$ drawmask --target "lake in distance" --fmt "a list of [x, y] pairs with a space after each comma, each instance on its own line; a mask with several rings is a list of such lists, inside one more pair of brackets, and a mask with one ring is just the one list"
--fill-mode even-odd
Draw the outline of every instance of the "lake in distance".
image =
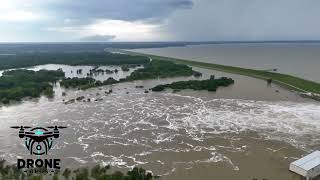
[[277, 68], [279, 72], [293, 75], [317, 82], [320, 82], [320, 43], [256, 43], [242, 44], [223, 44], [201, 45], [197, 45], [182, 47], [153, 48], [147, 49], [137, 49], [132, 51], [149, 54], [199, 61], [225, 65], [235, 66], [247, 68], [266, 70]]

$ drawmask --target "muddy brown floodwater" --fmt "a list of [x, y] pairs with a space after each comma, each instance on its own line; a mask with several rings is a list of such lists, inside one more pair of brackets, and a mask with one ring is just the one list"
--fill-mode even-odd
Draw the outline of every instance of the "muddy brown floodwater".
[[[66, 90], [56, 85], [55, 90], [55, 97], [49, 100], [43, 97], [8, 106], [2, 106], [0, 110], [0, 156], [13, 163], [19, 158], [28, 156], [22, 140], [18, 138], [17, 132], [9, 127], [15, 125], [49, 126], [54, 125], [64, 125], [69, 127], [61, 131], [61, 137], [54, 142], [54, 147], [50, 152], [47, 158], [61, 158], [63, 167], [69, 167], [89, 166], [97, 164], [109, 164], [122, 170], [126, 170], [135, 166], [140, 166], [162, 176], [163, 180], [226, 179], [237, 179], [250, 180], [254, 178], [273, 180], [300, 179], [300, 177], [288, 171], [289, 163], [315, 150], [320, 148], [320, 107], [319, 102], [303, 98], [293, 92], [284, 89], [276, 85], [268, 86], [265, 81], [242, 76], [195, 68], [204, 73], [202, 79], [206, 79], [211, 75], [232, 77], [235, 81], [234, 85], [224, 88], [219, 88], [217, 92], [197, 91], [186, 90], [175, 93], [170, 90], [145, 93], [144, 91], [158, 84], [195, 78], [187, 77], [138, 81], [94, 88], [85, 91], [75, 90]], [[92, 102], [77, 102], [66, 105], [62, 101], [72, 99], [83, 95]], [[95, 77], [102, 80], [112, 75], [103, 74]], [[63, 70], [68, 71], [76, 67], [60, 66]], [[48, 69], [61, 68], [58, 64]], [[110, 89], [114, 91], [110, 94], [104, 94]], [[67, 96], [62, 96], [61, 92], [66, 92]], [[135, 88], [142, 84], [144, 88]]]

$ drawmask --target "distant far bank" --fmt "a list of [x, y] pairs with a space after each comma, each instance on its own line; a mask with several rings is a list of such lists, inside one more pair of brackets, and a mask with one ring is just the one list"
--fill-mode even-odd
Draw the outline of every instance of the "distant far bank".
[[6, 54], [26, 52], [56, 52], [79, 51], [102, 51], [106, 48], [131, 49], [159, 48], [170, 47], [182, 47], [190, 45], [204, 45], [217, 44], [215, 45], [224, 44], [316, 44], [320, 44], [320, 40], [294, 40], [290, 41], [286, 40], [270, 40], [266, 41], [260, 40], [262, 41], [169, 41], [131, 42], [0, 42], [0, 54]]
[[60, 41], [54, 42], [47, 41], [39, 42], [32, 42], [24, 41], [18, 42], [20, 41], [14, 42], [4, 42], [0, 41], [0, 45], [7, 44], [97, 44], [95, 43], [102, 44], [150, 44], [148, 45], [157, 44], [173, 44], [171, 45], [178, 44], [210, 44], [231, 43], [280, 43], [320, 43], [320, 40], [251, 40], [253, 41], [247, 40], [218, 40], [217, 41], [213, 40], [214, 41], [64, 41], [58, 42]]
[[199, 45], [193, 45], [182, 47], [152, 48], [130, 50], [140, 53], [169, 57], [180, 59], [184, 59], [209, 63], [253, 69], [262, 70], [271, 70], [275, 69], [279, 73], [287, 74], [299, 77], [320, 83], [320, 72], [318, 67], [320, 67], [320, 43], [286, 43], [260, 43], [242, 44], [221, 44]]

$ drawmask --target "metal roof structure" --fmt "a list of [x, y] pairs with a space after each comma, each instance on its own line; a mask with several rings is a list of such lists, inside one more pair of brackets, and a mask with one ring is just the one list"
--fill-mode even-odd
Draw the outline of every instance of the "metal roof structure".
[[316, 151], [300, 159], [295, 161], [290, 164], [289, 170], [294, 172], [307, 178], [308, 179], [315, 177], [320, 175], [320, 151]]
[[318, 166], [319, 164], [320, 166], [320, 151], [316, 151], [298, 160], [291, 163], [291, 164], [299, 167], [307, 171], [312, 169], [313, 168]]

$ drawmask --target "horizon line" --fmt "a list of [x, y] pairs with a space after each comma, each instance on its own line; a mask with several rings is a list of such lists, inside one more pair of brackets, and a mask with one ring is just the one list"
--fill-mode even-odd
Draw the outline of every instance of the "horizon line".
[[0, 42], [0, 44], [60, 44], [65, 43], [84, 44], [92, 44], [99, 43], [103, 44], [103, 43], [107, 44], [118, 43], [175, 43], [198, 44], [221, 44], [226, 43], [224, 44], [231, 43], [297, 43], [301, 42], [308, 43], [320, 43], [320, 40], [256, 40], [252, 41], [246, 40], [240, 41], [234, 40], [236, 41], [42, 41], [25, 41], [17, 42], [19, 41], [13, 42]]

